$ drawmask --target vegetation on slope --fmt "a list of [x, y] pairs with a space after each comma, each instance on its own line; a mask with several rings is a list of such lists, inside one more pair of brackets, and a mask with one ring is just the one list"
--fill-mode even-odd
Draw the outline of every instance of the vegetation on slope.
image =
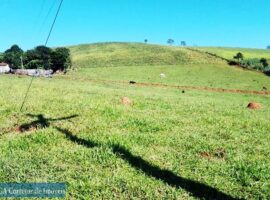
[[214, 58], [218, 58], [227, 62], [229, 65], [234, 66], [238, 66], [244, 68], [244, 69], [261, 71], [267, 75], [270, 75], [270, 68], [269, 64], [270, 60], [269, 58], [270, 54], [270, 50], [255, 49], [233, 48], [228, 48], [206, 47], [200, 47], [198, 48], [188, 48], [191, 50], [196, 52], [205, 54], [210, 55]]
[[96, 44], [74, 46], [70, 47], [71, 52], [73, 61], [73, 65], [79, 67], [104, 67], [127, 66], [135, 66], [158, 65], [169, 65], [203, 63], [207, 64], [216, 63], [222, 63], [221, 59], [213, 59], [213, 57], [199, 53], [191, 51], [185, 48], [154, 45], [149, 45], [138, 43], [100, 43]]
[[247, 59], [251, 59], [258, 58], [256, 59], [266, 58], [270, 60], [270, 50], [258, 49], [239, 48], [234, 48], [216, 47], [197, 47], [195, 48], [201, 50], [216, 54], [217, 55], [227, 59], [233, 59], [234, 56], [239, 52], [241, 52]]

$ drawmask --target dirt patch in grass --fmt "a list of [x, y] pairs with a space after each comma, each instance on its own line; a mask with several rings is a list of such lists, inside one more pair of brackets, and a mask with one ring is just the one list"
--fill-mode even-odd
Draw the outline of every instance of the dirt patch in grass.
[[254, 102], [252, 102], [248, 104], [247, 108], [254, 110], [259, 109], [263, 108], [262, 107], [262, 105], [258, 103]]
[[214, 159], [225, 160], [226, 158], [226, 150], [223, 148], [218, 148], [211, 152], [207, 151], [203, 151], [199, 153], [200, 158], [201, 157], [209, 160]]
[[23, 126], [17, 126], [16, 128], [15, 126], [15, 131], [21, 133], [32, 131], [34, 131], [38, 129], [38, 127], [36, 126], [31, 126], [27, 127]]
[[214, 155], [216, 158], [221, 159], [225, 159], [226, 157], [226, 150], [223, 148], [219, 148], [215, 150]]
[[121, 99], [121, 103], [124, 105], [132, 105], [133, 104], [132, 100], [127, 97], [122, 97]]
[[207, 159], [209, 159], [209, 161], [212, 157], [210, 153], [205, 151], [203, 152], [201, 152], [199, 153], [200, 157]]
[[187, 89], [194, 90], [204, 91], [215, 92], [231, 93], [246, 94], [263, 95], [270, 95], [270, 92], [268, 91], [261, 91], [243, 90], [233, 89], [215, 88], [206, 87], [190, 86], [183, 86], [169, 85], [165, 84], [149, 83], [137, 83], [137, 86], [144, 86], [161, 87], [167, 87], [180, 89], [184, 89], [189, 90]]

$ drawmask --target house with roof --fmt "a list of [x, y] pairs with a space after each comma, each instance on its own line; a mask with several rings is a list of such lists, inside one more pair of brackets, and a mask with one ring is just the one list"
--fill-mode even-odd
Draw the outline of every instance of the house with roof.
[[5, 73], [9, 73], [11, 69], [10, 68], [8, 64], [6, 63], [0, 63], [0, 74]]

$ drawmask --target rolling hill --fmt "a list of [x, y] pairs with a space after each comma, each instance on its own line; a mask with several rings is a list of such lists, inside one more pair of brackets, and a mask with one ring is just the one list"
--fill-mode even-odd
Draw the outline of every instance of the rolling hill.
[[[189, 86], [201, 86], [219, 88], [235, 89], [254, 90], [260, 91], [264, 87], [270, 88], [269, 81], [269, 77], [262, 75], [264, 74], [244, 70], [228, 65], [226, 61], [201, 52], [197, 52], [188, 48], [152, 45], [148, 45], [137, 43], [101, 43], [99, 44], [81, 45], [70, 47], [73, 59], [74, 67], [78, 69], [78, 72], [69, 74], [74, 78], [83, 79], [126, 81], [132, 80], [137, 82], [169, 84]], [[247, 49], [252, 57], [260, 55], [256, 51]], [[161, 72], [167, 75], [166, 79], [160, 79]], [[265, 53], [270, 53], [270, 51], [265, 51], [261, 50]]]
[[97, 43], [99, 44], [81, 45], [70, 47], [71, 52], [73, 57], [73, 61], [75, 66], [84, 67], [104, 67], [123, 66], [156, 65], [164, 65], [191, 64], [199, 64], [197, 63], [205, 64], [222, 63], [221, 59], [215, 59], [208, 55], [195, 52], [189, 50], [185, 48], [163, 46], [157, 45], [147, 45], [139, 43]]

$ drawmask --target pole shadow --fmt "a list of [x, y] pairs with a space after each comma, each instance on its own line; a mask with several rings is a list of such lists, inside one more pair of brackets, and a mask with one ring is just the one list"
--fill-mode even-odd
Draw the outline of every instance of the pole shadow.
[[[136, 169], [141, 171], [148, 176], [162, 181], [162, 182], [179, 189], [183, 189], [190, 193], [193, 196], [202, 199], [206, 199], [229, 200], [234, 200], [238, 199], [231, 196], [222, 192], [217, 189], [202, 183], [185, 178], [179, 176], [168, 170], [162, 169], [144, 160], [142, 157], [133, 155], [131, 152], [124, 147], [118, 144], [113, 144], [109, 146], [112, 148], [113, 153], [123, 160], [127, 162], [131, 166]], [[79, 145], [81, 145], [87, 148], [91, 148], [98, 147], [102, 146], [102, 144], [94, 142], [79, 138], [71, 133], [69, 130], [56, 127], [57, 130], [62, 133], [71, 141]]]
[[78, 116], [79, 115], [74, 115], [67, 117], [57, 118], [55, 119], [51, 118], [47, 118], [42, 114], [35, 115], [31, 114], [27, 114], [25, 115], [32, 118], [36, 118], [36, 120], [32, 121], [33, 122], [23, 124], [18, 127], [18, 131], [22, 132], [26, 132], [34, 129], [45, 128], [47, 128], [51, 126], [51, 122], [58, 121], [62, 121], [74, 118]]

